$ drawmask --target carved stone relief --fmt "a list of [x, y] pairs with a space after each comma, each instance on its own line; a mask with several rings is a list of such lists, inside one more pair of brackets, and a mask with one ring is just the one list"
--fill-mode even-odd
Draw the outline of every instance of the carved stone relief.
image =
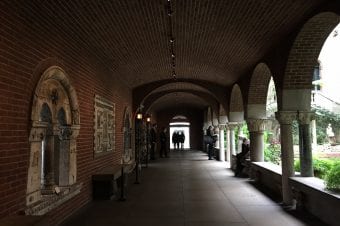
[[[46, 206], [46, 211], [59, 205], [49, 201], [58, 197], [57, 191], [64, 190], [66, 191], [75, 186], [77, 169], [76, 164], [76, 139], [79, 133], [80, 125], [78, 104], [76, 94], [64, 72], [58, 67], [51, 67], [45, 71], [36, 87], [33, 99], [31, 119], [32, 123], [29, 140], [30, 144], [30, 163], [28, 169], [26, 199], [27, 210], [31, 210], [37, 205], [42, 206]], [[35, 211], [31, 212], [26, 213], [36, 215]], [[69, 198], [65, 192], [65, 200]]]
[[94, 155], [111, 152], [114, 150], [115, 144], [115, 104], [97, 95], [95, 95], [95, 101], [94, 105], [95, 109], [94, 114]]

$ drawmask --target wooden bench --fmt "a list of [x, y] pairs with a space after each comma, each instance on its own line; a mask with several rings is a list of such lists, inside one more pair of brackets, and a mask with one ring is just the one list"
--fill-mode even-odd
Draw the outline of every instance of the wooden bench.
[[92, 176], [93, 194], [93, 199], [102, 199], [106, 200], [115, 198], [118, 194], [118, 179], [121, 178], [121, 185], [120, 183], [121, 191], [121, 199], [125, 198], [124, 197], [124, 187], [126, 187], [126, 182], [125, 184], [127, 174], [131, 173], [134, 168], [134, 162], [129, 162], [127, 163], [119, 164], [102, 168], [102, 169]]

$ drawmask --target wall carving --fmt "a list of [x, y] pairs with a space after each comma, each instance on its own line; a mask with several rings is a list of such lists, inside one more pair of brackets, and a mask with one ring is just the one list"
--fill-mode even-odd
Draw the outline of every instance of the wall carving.
[[115, 145], [115, 104], [98, 95], [95, 95], [95, 99], [94, 108], [95, 108], [94, 115], [94, 156], [99, 155], [107, 153], [114, 151]]
[[59, 199], [63, 196], [62, 200], [67, 200], [77, 193], [70, 192], [73, 188], [78, 187], [77, 191], [80, 191], [79, 184], [76, 183], [77, 169], [76, 153], [77, 155], [76, 141], [80, 128], [80, 124], [79, 108], [76, 93], [69, 80], [62, 69], [56, 66], [52, 66], [43, 73], [35, 89], [32, 106], [31, 120], [32, 124], [29, 137], [30, 153], [30, 162], [28, 168], [26, 198], [26, 214], [33, 215], [37, 215], [44, 214], [62, 203]]

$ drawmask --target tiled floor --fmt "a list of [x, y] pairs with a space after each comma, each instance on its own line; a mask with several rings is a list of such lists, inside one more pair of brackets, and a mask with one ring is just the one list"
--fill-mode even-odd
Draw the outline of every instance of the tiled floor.
[[170, 152], [170, 158], [158, 159], [150, 163], [148, 168], [143, 168], [141, 185], [130, 184], [127, 199], [123, 202], [113, 200], [109, 201], [94, 201], [65, 222], [64, 226], [86, 225], [143, 226], [220, 226], [228, 225], [233, 226], [253, 225], [266, 226], [315, 225], [319, 226], [323, 224], [303, 213], [287, 212], [282, 209], [280, 205], [261, 192], [247, 179], [235, 178], [230, 170], [226, 168], [226, 163], [209, 160], [205, 153], [198, 151], [186, 151], [182, 152]]

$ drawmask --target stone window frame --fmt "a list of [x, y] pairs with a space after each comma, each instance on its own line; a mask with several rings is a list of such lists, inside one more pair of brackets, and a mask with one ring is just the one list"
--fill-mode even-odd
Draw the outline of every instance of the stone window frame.
[[[27, 215], [42, 215], [55, 208], [73, 197], [79, 193], [82, 186], [80, 183], [76, 183], [77, 177], [77, 169], [76, 160], [77, 156], [76, 141], [80, 128], [80, 124], [79, 107], [75, 90], [72, 86], [68, 77], [62, 68], [56, 66], [52, 66], [44, 71], [35, 89], [33, 98], [31, 116], [31, 126], [29, 139], [30, 151], [30, 158], [27, 177], [26, 204], [26, 209], [25, 211]], [[47, 188], [42, 185], [42, 161], [43, 142], [46, 138], [48, 123], [41, 120], [40, 113], [44, 104], [49, 106], [49, 108], [53, 108], [52, 104], [57, 112], [62, 108], [65, 114], [65, 125], [58, 125], [56, 115], [52, 115], [53, 119], [52, 125], [53, 131], [53, 139], [61, 145], [62, 142], [63, 156], [58, 155], [57, 163], [53, 165], [53, 172], [58, 172], [59, 178], [63, 177], [63, 182], [54, 180], [55, 184]], [[49, 86], [56, 87], [56, 91], [50, 92], [50, 95], [46, 96], [46, 92], [48, 92]], [[59, 145], [58, 147], [49, 148], [54, 151], [61, 150]], [[61, 176], [61, 168], [66, 169]], [[58, 158], [64, 158], [63, 161]], [[63, 165], [60, 165], [62, 161]]]

